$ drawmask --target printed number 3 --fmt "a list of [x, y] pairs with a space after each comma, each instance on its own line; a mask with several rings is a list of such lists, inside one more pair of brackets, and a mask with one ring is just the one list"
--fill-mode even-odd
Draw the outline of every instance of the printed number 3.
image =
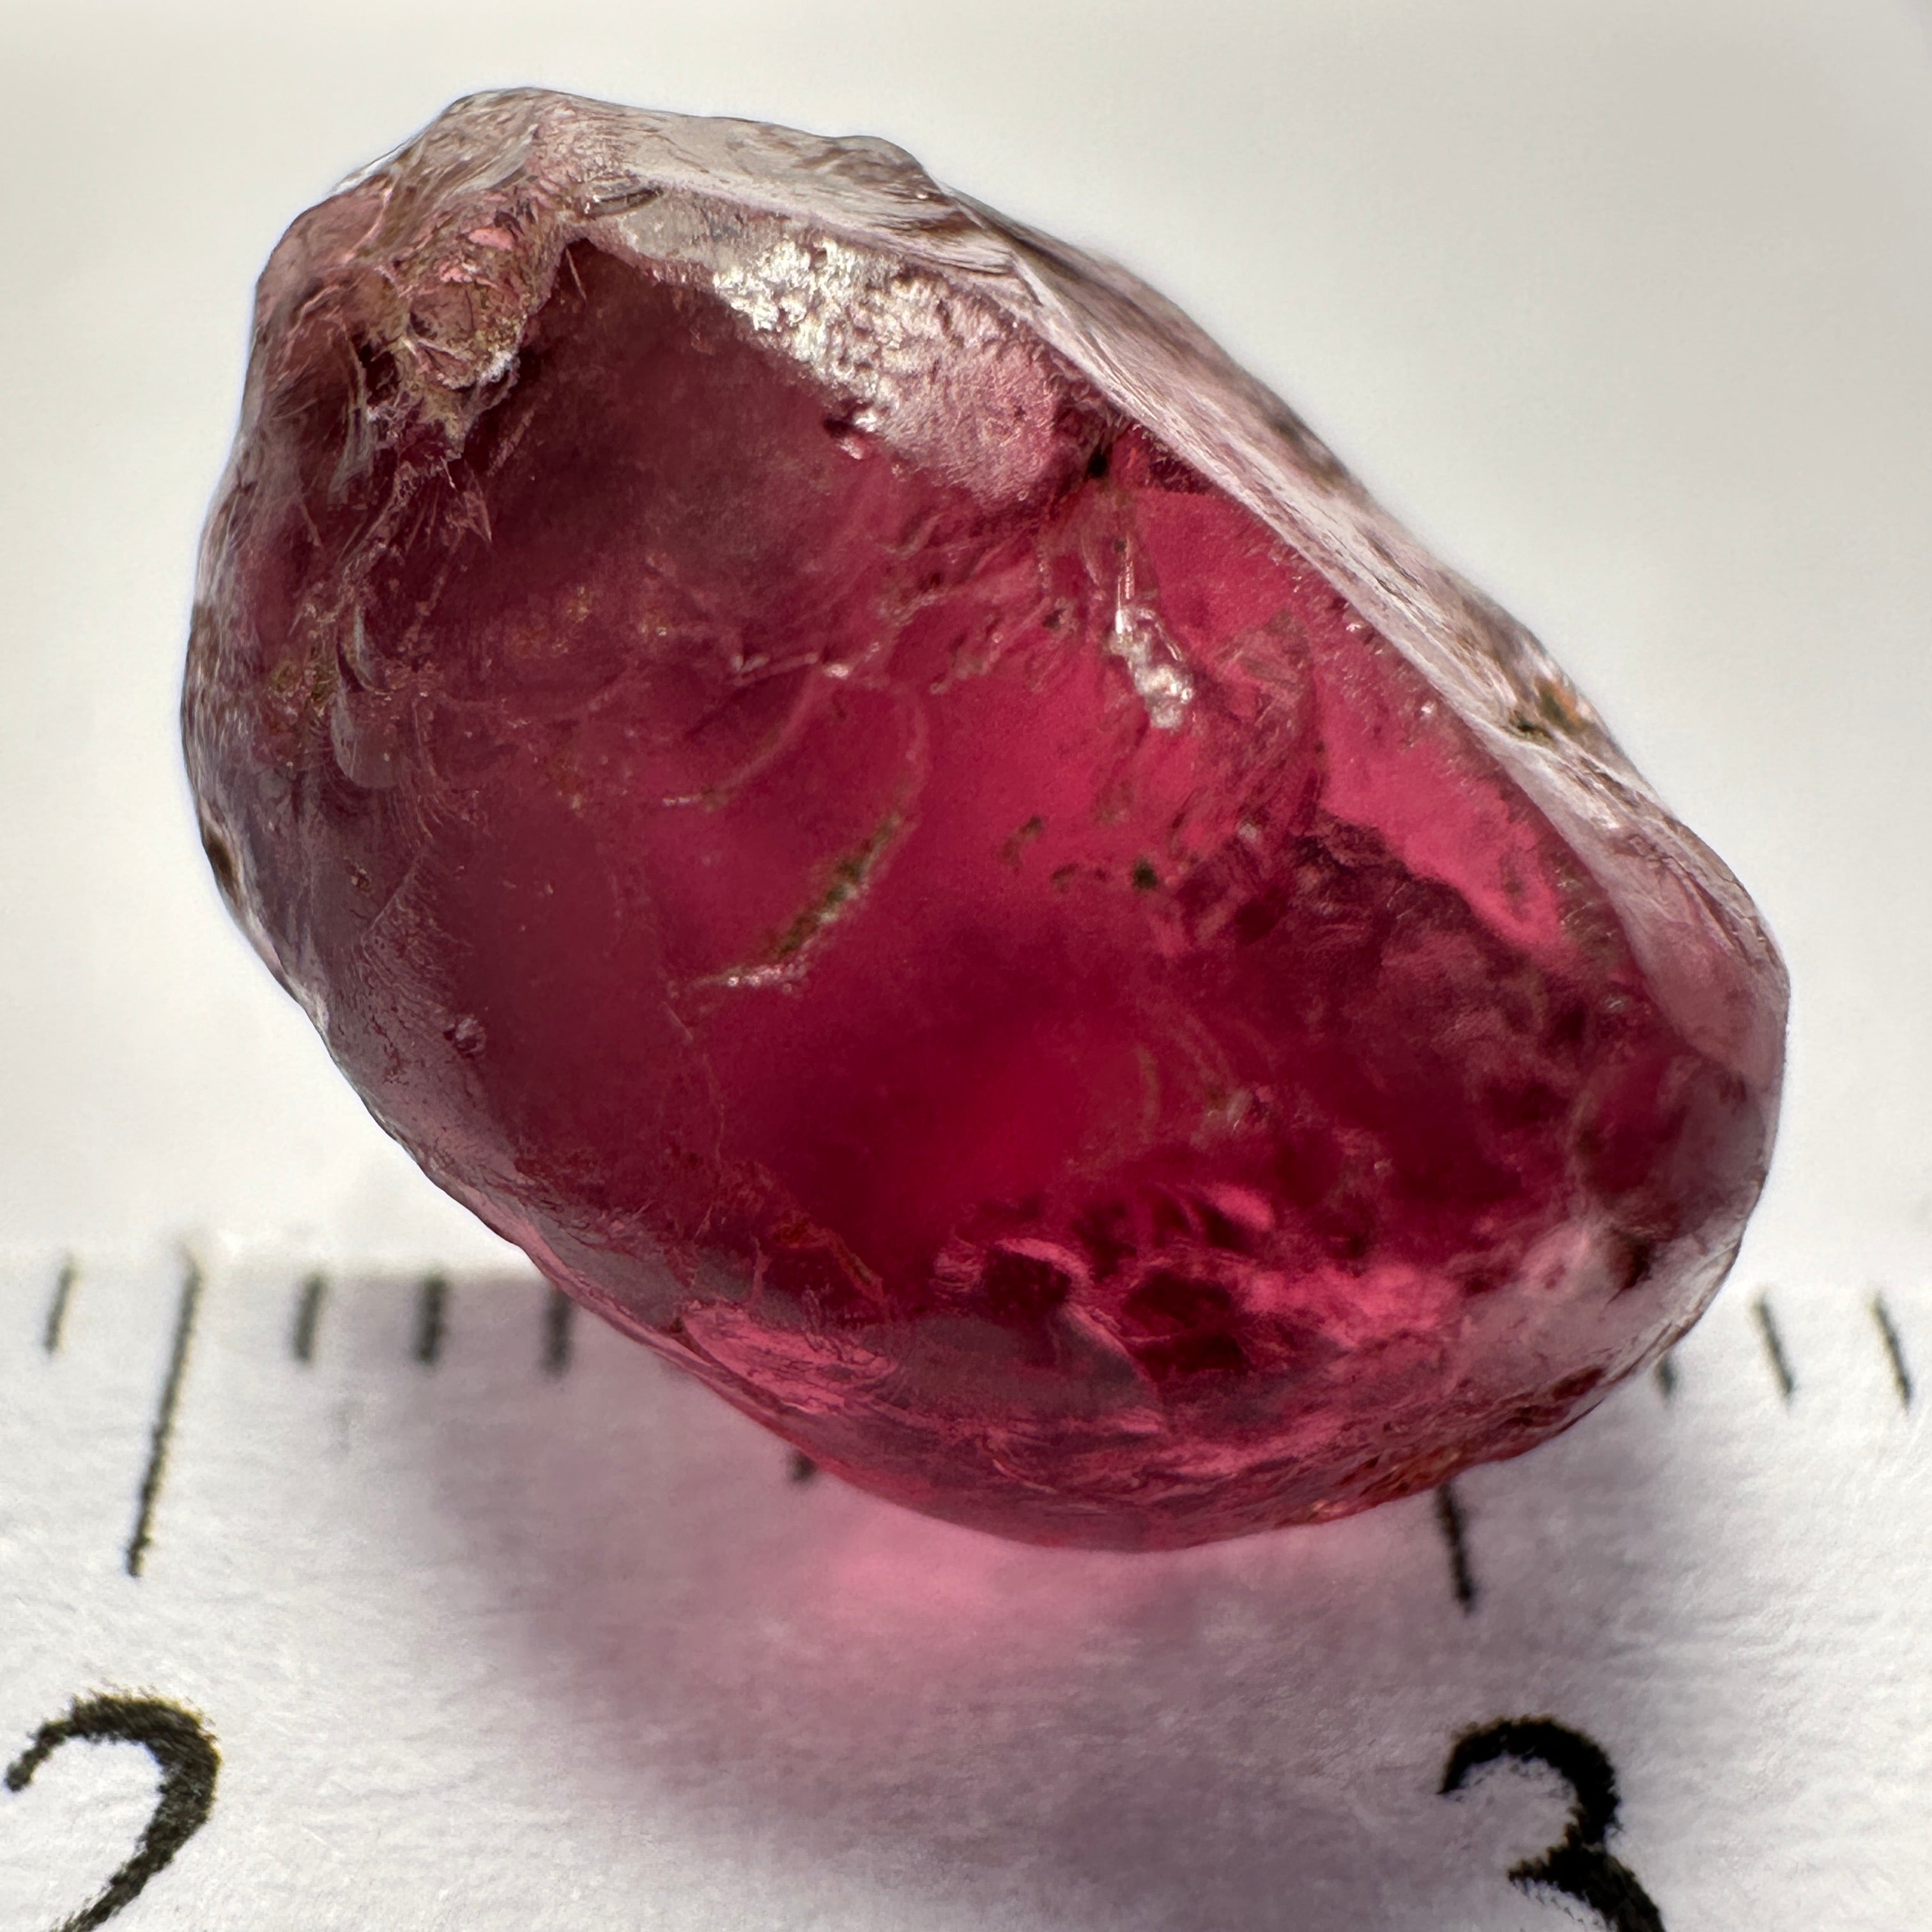
[[1592, 1739], [1547, 1718], [1501, 1720], [1462, 1737], [1446, 1763], [1440, 1790], [1445, 1796], [1460, 1790], [1472, 1773], [1502, 1758], [1545, 1765], [1566, 1781], [1574, 1796], [1569, 1826], [1563, 1838], [1544, 1854], [1512, 1867], [1508, 1876], [1525, 1890], [1545, 1888], [1575, 1900], [1597, 1914], [1610, 1932], [1665, 1932], [1659, 1910], [1629, 1869], [1605, 1850], [1604, 1839], [1616, 1823], [1618, 1802], [1614, 1772], [1606, 1754]]
[[206, 1822], [212, 1806], [220, 1758], [213, 1739], [193, 1714], [160, 1700], [108, 1695], [77, 1701], [66, 1717], [43, 1724], [27, 1749], [6, 1769], [4, 1782], [10, 1792], [22, 1792], [50, 1754], [70, 1740], [136, 1744], [150, 1752], [161, 1773], [156, 1804], [134, 1855], [113, 1874], [97, 1898], [56, 1928], [56, 1932], [92, 1932], [124, 1909]]

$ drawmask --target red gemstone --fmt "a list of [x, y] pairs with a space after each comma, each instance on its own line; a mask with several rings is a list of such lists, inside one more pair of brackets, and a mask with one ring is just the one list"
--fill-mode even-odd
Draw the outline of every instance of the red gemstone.
[[264, 274], [241, 437], [208, 531], [184, 708], [188, 758], [211, 857], [237, 914], [384, 1126], [560, 1285], [854, 1483], [938, 1515], [1046, 1543], [1172, 1545], [1346, 1513], [1522, 1450], [1565, 1426], [1694, 1321], [1729, 1266], [1768, 1160], [1781, 1063], [1785, 980], [1750, 903], [1718, 860], [1666, 815], [1534, 642], [1417, 550], [1281, 406], [1127, 277], [943, 193], [896, 149], [520, 93], [473, 99], [290, 230]]

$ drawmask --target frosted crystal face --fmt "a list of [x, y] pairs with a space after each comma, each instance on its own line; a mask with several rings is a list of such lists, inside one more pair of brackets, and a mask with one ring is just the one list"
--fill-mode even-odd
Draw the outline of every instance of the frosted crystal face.
[[1145, 288], [936, 186], [895, 148], [519, 92], [476, 98], [291, 227], [263, 274], [240, 437], [207, 531], [184, 710], [207, 849], [235, 913], [384, 1127], [560, 1286], [854, 1483], [957, 1521], [1048, 1543], [1166, 1546], [1345, 1514], [1527, 1448], [1569, 1424], [1695, 1319], [1732, 1260], [1768, 1160], [1781, 1066], [1786, 982], [1751, 904], [1720, 862], [1665, 813], [1534, 641], [1416, 548], [1290, 414]]

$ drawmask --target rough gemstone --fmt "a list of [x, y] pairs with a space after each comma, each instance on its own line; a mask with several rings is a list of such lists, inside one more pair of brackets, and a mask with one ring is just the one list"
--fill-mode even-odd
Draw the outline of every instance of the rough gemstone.
[[940, 189], [896, 148], [520, 92], [472, 98], [292, 226], [262, 276], [239, 440], [207, 529], [184, 706], [187, 752], [208, 851], [233, 910], [384, 1127], [556, 1282], [852, 1482], [940, 1516], [1042, 1542], [1154, 1547], [1340, 1515], [1523, 1450], [1568, 1424], [1694, 1322], [1730, 1264], [1768, 1160], [1783, 1059], [1784, 973], [1750, 902], [1720, 862], [1665, 812], [1533, 640], [1418, 549], [1285, 407], [1130, 277]]

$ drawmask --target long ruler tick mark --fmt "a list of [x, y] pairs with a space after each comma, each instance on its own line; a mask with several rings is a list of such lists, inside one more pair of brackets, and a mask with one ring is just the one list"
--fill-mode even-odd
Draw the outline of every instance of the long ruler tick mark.
[[298, 1294], [291, 1335], [291, 1349], [295, 1360], [307, 1365], [314, 1360], [319, 1324], [327, 1290], [326, 1277], [319, 1273], [310, 1276], [304, 1282]]
[[1452, 1588], [1456, 1600], [1466, 1612], [1472, 1612], [1478, 1595], [1467, 1552], [1465, 1516], [1451, 1484], [1444, 1483], [1434, 1492], [1436, 1519], [1448, 1549]]
[[1870, 1304], [1871, 1314], [1878, 1328], [1887, 1355], [1901, 1407], [1910, 1409], [1913, 1399], [1914, 1385], [1904, 1354], [1902, 1339], [1882, 1294], [1874, 1294]]
[[44, 1352], [50, 1356], [58, 1352], [61, 1347], [66, 1318], [78, 1273], [76, 1262], [70, 1257], [63, 1262], [58, 1273], [46, 1317], [42, 1337]]
[[439, 1360], [445, 1336], [448, 1287], [446, 1278], [440, 1274], [431, 1274], [420, 1282], [418, 1294], [414, 1358], [423, 1366], [434, 1366]]
[[1752, 1311], [1765, 1350], [1784, 1401], [1789, 1405], [1795, 1394], [1796, 1379], [1783, 1343], [1781, 1335], [1766, 1295], [1761, 1294], [1751, 1303]]
[[571, 1358], [572, 1326], [575, 1305], [562, 1290], [551, 1287], [544, 1309], [542, 1365], [546, 1373], [560, 1376], [568, 1369]]
[[140, 1487], [136, 1521], [124, 1553], [124, 1568], [128, 1576], [140, 1576], [152, 1538], [153, 1519], [165, 1474], [167, 1456], [184, 1378], [204, 1279], [198, 1263], [189, 1259], [179, 1297], [169, 1364], [151, 1433], [149, 1456]]

